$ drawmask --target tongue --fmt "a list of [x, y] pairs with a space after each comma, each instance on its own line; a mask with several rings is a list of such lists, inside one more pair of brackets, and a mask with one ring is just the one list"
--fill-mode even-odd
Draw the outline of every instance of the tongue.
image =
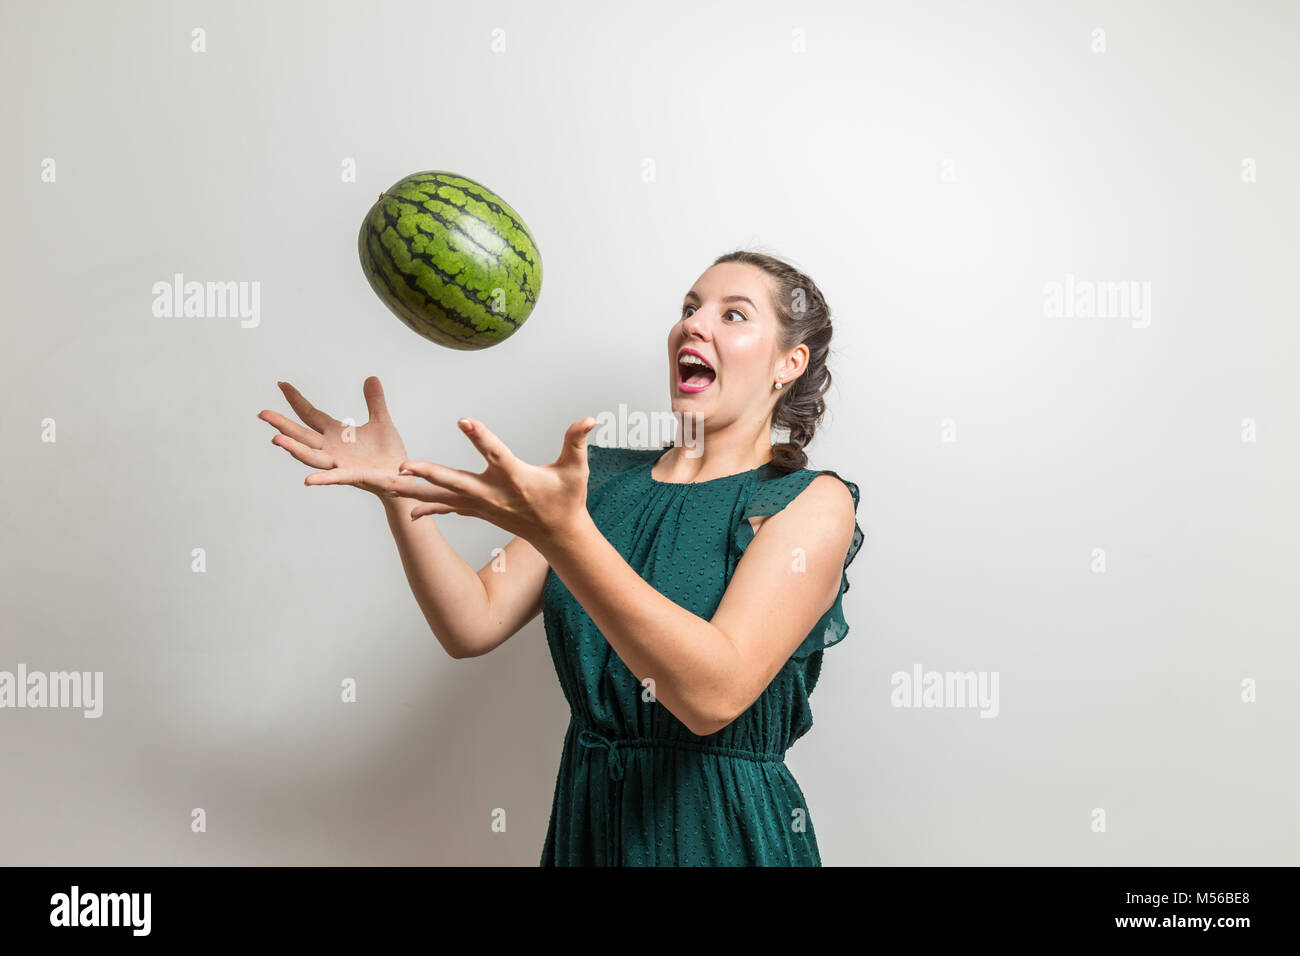
[[691, 386], [702, 386], [713, 381], [715, 377], [715, 372], [701, 368], [693, 372], [689, 377], [684, 380], [684, 384]]

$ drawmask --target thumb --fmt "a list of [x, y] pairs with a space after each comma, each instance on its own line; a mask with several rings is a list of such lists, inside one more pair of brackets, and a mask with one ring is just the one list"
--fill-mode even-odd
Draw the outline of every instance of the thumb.
[[589, 416], [572, 424], [567, 430], [564, 445], [560, 459], [561, 464], [587, 464], [587, 441], [588, 435], [596, 423], [596, 419]]

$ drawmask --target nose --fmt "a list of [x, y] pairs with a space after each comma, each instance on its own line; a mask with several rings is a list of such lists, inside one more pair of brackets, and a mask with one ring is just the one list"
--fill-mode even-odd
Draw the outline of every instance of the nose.
[[707, 322], [703, 315], [702, 310], [696, 309], [690, 316], [684, 317], [681, 321], [681, 328], [688, 338], [707, 339]]

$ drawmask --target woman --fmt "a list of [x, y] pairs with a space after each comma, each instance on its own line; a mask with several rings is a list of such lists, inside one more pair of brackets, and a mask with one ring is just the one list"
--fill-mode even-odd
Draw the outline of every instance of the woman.
[[[587, 447], [592, 417], [572, 424], [556, 462], [538, 467], [521, 461], [480, 422], [462, 418], [461, 427], [488, 463], [480, 475], [408, 458], [374, 376], [363, 385], [371, 420], [350, 433], [284, 382], [282, 390], [307, 427], [266, 409], [258, 415], [282, 432], [272, 440], [317, 471], [306, 484], [351, 484], [377, 494], [384, 504], [411, 588], [435, 636], [453, 658], [477, 657], [500, 645], [541, 612], [559, 680], [571, 709], [541, 865], [821, 865], [820, 854], [803, 795], [783, 760], [785, 751], [813, 724], [807, 701], [819, 678], [823, 651], [847, 633], [841, 602], [848, 567], [864, 539], [855, 518], [859, 488], [831, 471], [808, 469], [804, 452], [824, 411], [831, 324], [829, 308], [811, 279], [774, 257], [743, 251], [720, 256], [686, 295], [680, 319], [668, 332], [672, 411], [693, 418], [703, 433], [698, 457], [676, 444], [667, 450]], [[453, 551], [425, 515], [451, 513], [480, 517], [515, 535], [499, 558], [476, 572]], [[788, 442], [772, 446], [771, 428], [789, 429]]]

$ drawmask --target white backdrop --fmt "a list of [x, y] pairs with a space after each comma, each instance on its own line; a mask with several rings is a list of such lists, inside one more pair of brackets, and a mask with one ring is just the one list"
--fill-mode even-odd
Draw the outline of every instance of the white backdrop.
[[[819, 282], [835, 314], [830, 410], [809, 457], [860, 484], [866, 544], [849, 572], [849, 637], [826, 653], [812, 731], [789, 753], [828, 864], [1294, 864], [1300, 861], [1296, 811], [1298, 468], [1295, 277], [1300, 156], [1295, 4], [658, 3], [653, 5], [485, 3], [5, 3], [0, 9], [3, 361], [4, 542], [0, 581], [0, 670], [103, 672], [103, 716], [66, 709], [0, 709], [0, 862], [46, 864], [537, 864], [568, 715], [538, 619], [488, 657], [458, 662], [443, 655], [412, 599], [377, 499], [352, 488], [304, 488], [305, 467], [274, 447], [261, 408], [290, 412], [273, 383], [285, 378], [331, 415], [366, 420], [361, 381], [379, 374], [411, 456], [479, 470], [481, 459], [453, 422], [473, 414], [530, 461], [553, 460], [569, 422], [608, 409], [668, 409], [665, 338], [685, 292], [717, 254], [744, 245], [789, 258]], [[377, 302], [357, 264], [356, 229], [378, 192], [424, 168], [460, 171], [502, 193], [535, 232], [547, 270], [538, 309], [515, 337], [483, 353], [453, 353], [420, 340]], [[152, 286], [175, 276], [259, 284], [259, 321], [154, 317]], [[891, 675], [921, 669], [998, 675], [999, 710], [894, 707]], [[436, 520], [475, 568], [509, 536], [456, 515]], [[1143, 297], [1088, 315], [1081, 291], [1120, 282]], [[345, 678], [357, 680], [357, 703], [339, 702]], [[1052, 309], [1053, 282], [1078, 309]], [[493, 809], [507, 810], [507, 832], [491, 831]]]

